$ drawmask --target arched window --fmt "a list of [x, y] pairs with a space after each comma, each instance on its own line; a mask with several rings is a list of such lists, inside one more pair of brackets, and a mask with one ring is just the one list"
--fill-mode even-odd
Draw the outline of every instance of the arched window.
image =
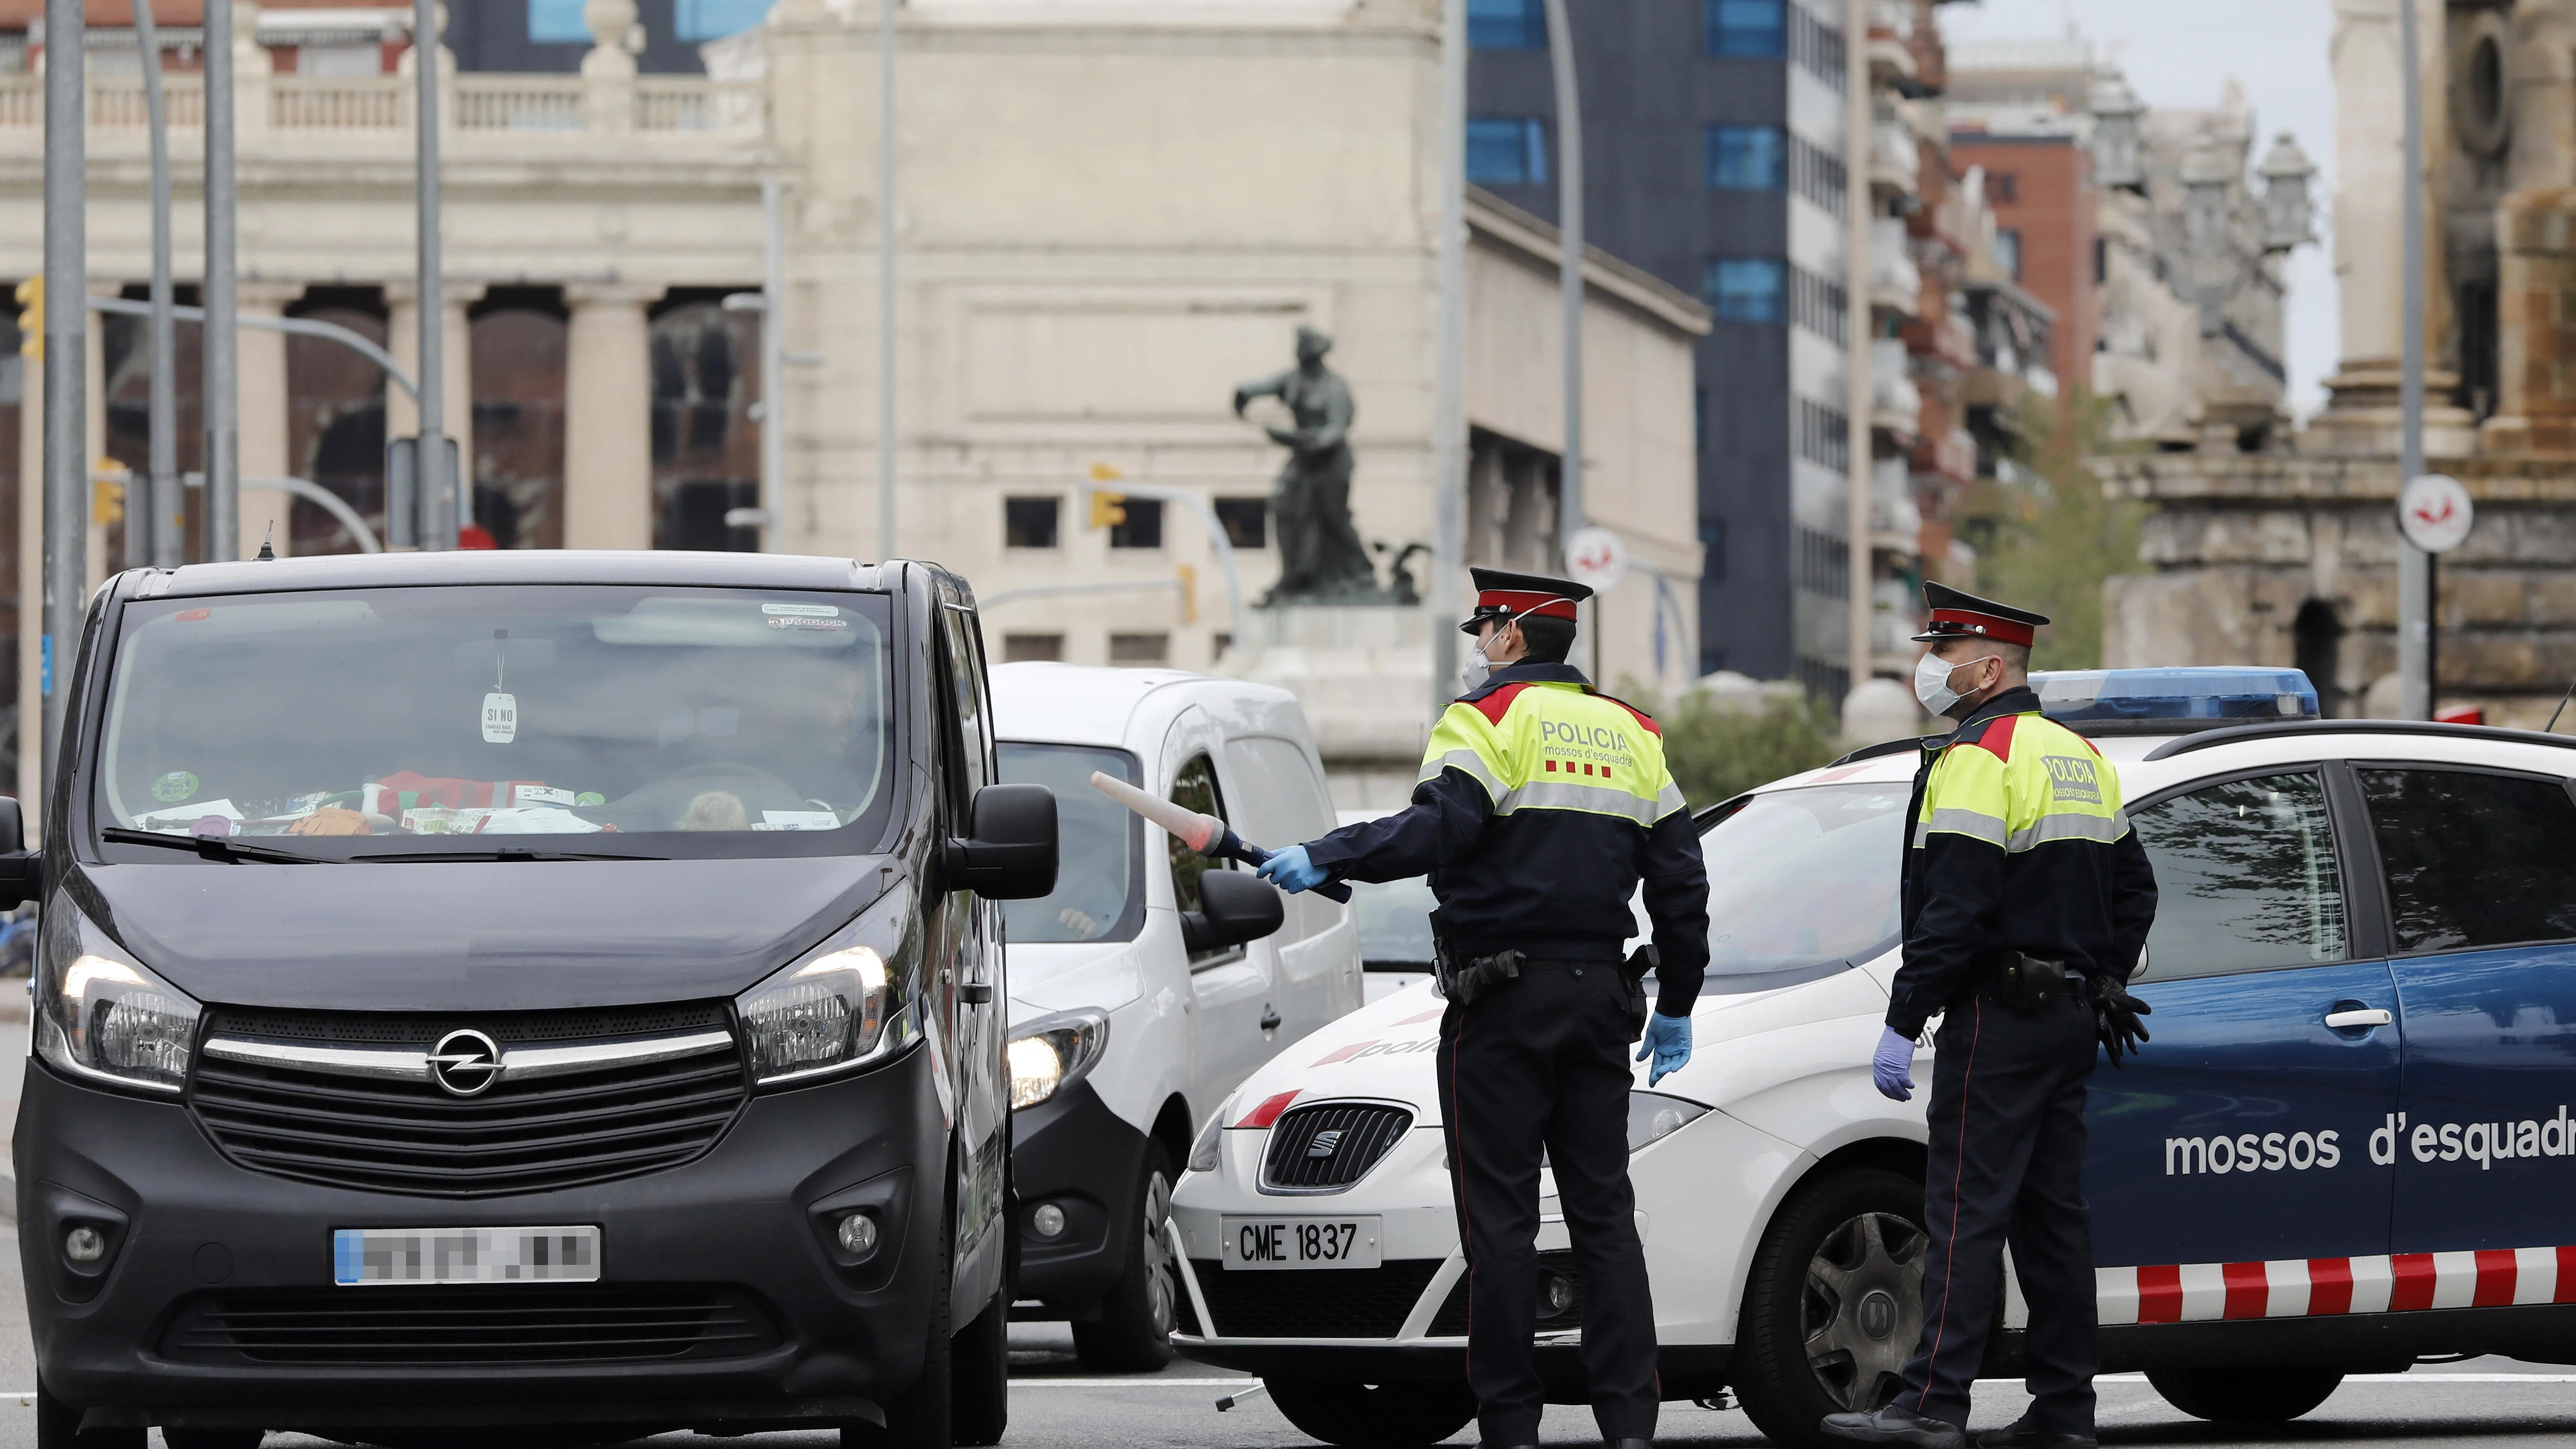
[[475, 517], [501, 549], [562, 547], [568, 325], [556, 295], [548, 290], [495, 288], [476, 310], [471, 323]]

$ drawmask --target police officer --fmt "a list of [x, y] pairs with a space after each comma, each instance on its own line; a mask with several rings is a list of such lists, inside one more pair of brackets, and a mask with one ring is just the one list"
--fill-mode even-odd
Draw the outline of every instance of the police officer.
[[[1627, 1171], [1628, 1045], [1644, 1037], [1635, 1059], [1653, 1058], [1650, 1083], [1689, 1059], [1690, 1019], [1708, 956], [1707, 881], [1697, 834], [1651, 719], [1596, 690], [1566, 659], [1576, 634], [1576, 604], [1592, 591], [1561, 579], [1479, 569], [1466, 694], [1448, 707], [1433, 732], [1409, 809], [1281, 851], [1260, 873], [1292, 892], [1333, 879], [1388, 881], [1426, 873], [1440, 905], [1433, 915], [1446, 1006], [1436, 1062], [1456, 1209], [1468, 1264], [1470, 1380], [1485, 1446], [1535, 1446], [1545, 1397], [1532, 1348], [1536, 1317], [1539, 1178], [1545, 1153], [1569, 1231], [1580, 1291], [1583, 1360], [1598, 1429], [1614, 1449], [1648, 1449], [1660, 1404], [1654, 1319]], [[1629, 903], [1641, 880], [1660, 964], [1654, 1013], [1620, 954], [1634, 926]]]
[[2092, 1379], [2099, 1361], [2095, 1277], [2081, 1177], [2086, 1089], [2099, 1039], [2117, 1060], [2143, 1036], [2135, 1016], [2148, 1010], [2123, 989], [2148, 934], [2157, 901], [2152, 869], [2124, 812], [2118, 773], [2081, 737], [2045, 718], [2025, 676], [2035, 631], [2047, 618], [1927, 582], [1930, 617], [1914, 688], [1926, 709], [1961, 721], [1954, 734], [1925, 744], [1902, 880], [1903, 952], [1873, 1069], [1881, 1093], [1909, 1100], [1914, 1046], [1930, 1016], [1941, 1015], [1930, 1096], [1922, 1334], [1895, 1399], [1873, 1412], [1828, 1415], [1825, 1430], [1857, 1441], [1959, 1449], [2000, 1293], [2001, 1254], [2008, 1240], [2030, 1316], [2024, 1344], [2031, 1407], [2016, 1424], [1978, 1434], [1980, 1449], [2089, 1449], [2094, 1443]]

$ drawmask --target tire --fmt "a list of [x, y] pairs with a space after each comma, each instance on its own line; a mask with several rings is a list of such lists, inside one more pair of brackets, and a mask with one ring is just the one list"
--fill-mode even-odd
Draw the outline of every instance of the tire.
[[165, 1427], [160, 1431], [167, 1449], [259, 1449], [265, 1432], [254, 1428], [216, 1427]]
[[1174, 1360], [1170, 1338], [1175, 1322], [1180, 1280], [1164, 1234], [1174, 1176], [1167, 1150], [1158, 1142], [1148, 1142], [1137, 1193], [1138, 1210], [1126, 1268], [1102, 1301], [1098, 1320], [1071, 1324], [1077, 1357], [1083, 1369], [1101, 1373], [1142, 1373], [1159, 1371]]
[[[974, 1321], [952, 1339], [952, 1441], [958, 1446], [989, 1446], [1001, 1444], [1008, 1425], [1008, 1326], [1010, 1295], [1007, 1286], [995, 1294]], [[1007, 1231], [1012, 1220], [1006, 1219], [996, 1226]]]
[[1474, 1419], [1478, 1404], [1463, 1380], [1402, 1380], [1370, 1384], [1354, 1381], [1272, 1377], [1264, 1382], [1279, 1411], [1300, 1431], [1317, 1440], [1354, 1449], [1409, 1449], [1445, 1441]]
[[40, 1379], [37, 1390], [37, 1449], [145, 1449], [148, 1431], [138, 1428], [108, 1428], [80, 1432], [79, 1427], [83, 1411], [56, 1398]]
[[1838, 1170], [1801, 1187], [1779, 1211], [1764, 1235], [1749, 1273], [1735, 1350], [1733, 1386], [1750, 1419], [1772, 1442], [1793, 1449], [1831, 1449], [1842, 1442], [1822, 1432], [1821, 1420], [1830, 1413], [1874, 1410], [1892, 1398], [1921, 1333], [1923, 1257], [1929, 1241], [1922, 1226], [1922, 1186], [1913, 1178], [1880, 1168]]
[[843, 1429], [843, 1449], [953, 1449], [953, 1408], [954, 1400], [951, 1290], [954, 1270], [955, 1214], [952, 1192], [943, 1210], [936, 1246], [934, 1282], [925, 1327], [925, 1345], [920, 1373], [914, 1385], [885, 1406], [886, 1424], [881, 1430], [871, 1425], [858, 1425]]
[[2199, 1366], [2147, 1370], [2149, 1384], [2173, 1407], [2198, 1418], [2229, 1424], [2280, 1424], [2296, 1419], [2317, 1408], [2338, 1388], [2344, 1377], [2342, 1370], [2312, 1366], [2250, 1367]]

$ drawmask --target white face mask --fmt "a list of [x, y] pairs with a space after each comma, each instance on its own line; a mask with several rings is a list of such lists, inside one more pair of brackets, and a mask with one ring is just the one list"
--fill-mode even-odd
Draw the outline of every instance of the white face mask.
[[1460, 665], [1459, 678], [1465, 692], [1472, 692], [1481, 687], [1490, 675], [1494, 666], [1485, 654], [1483, 643], [1479, 641]]
[[1914, 690], [1924, 709], [1937, 716], [1945, 716], [1963, 697], [1959, 692], [1951, 688], [1948, 681], [1958, 669], [1997, 656], [1981, 656], [1977, 659], [1953, 663], [1928, 652], [1920, 658], [1915, 673]]

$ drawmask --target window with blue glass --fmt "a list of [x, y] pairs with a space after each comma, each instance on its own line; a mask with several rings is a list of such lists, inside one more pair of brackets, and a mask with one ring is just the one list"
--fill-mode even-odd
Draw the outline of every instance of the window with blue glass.
[[593, 39], [583, 21], [584, 0], [527, 0], [528, 40], [540, 44], [574, 43], [589, 44]]
[[1545, 184], [1547, 177], [1547, 146], [1545, 122], [1535, 117], [1473, 116], [1467, 122], [1466, 151], [1467, 178], [1470, 183], [1484, 186]]
[[697, 43], [722, 38], [753, 28], [764, 21], [774, 0], [675, 0], [674, 31], [677, 39], [685, 43]]
[[1705, 53], [1713, 57], [1778, 59], [1785, 57], [1787, 45], [1786, 0], [1702, 0]]
[[1467, 0], [1469, 42], [1472, 49], [1517, 49], [1544, 50], [1547, 44], [1543, 0]]
[[1777, 323], [1786, 320], [1786, 265], [1781, 259], [1760, 257], [1720, 257], [1708, 262], [1704, 278], [1704, 298], [1719, 321]]
[[1786, 183], [1786, 139], [1782, 129], [1775, 127], [1712, 125], [1706, 130], [1706, 181], [1709, 188], [1727, 190], [1780, 190]]

